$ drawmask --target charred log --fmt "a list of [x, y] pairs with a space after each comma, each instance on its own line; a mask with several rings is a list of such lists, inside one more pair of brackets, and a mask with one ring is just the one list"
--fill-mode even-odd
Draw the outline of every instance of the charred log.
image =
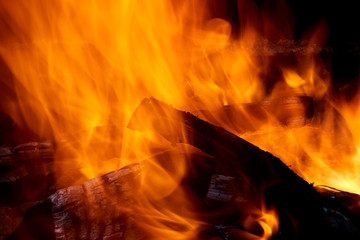
[[[215, 173], [240, 179], [244, 183], [239, 186], [234, 186], [232, 190], [235, 194], [246, 195], [248, 200], [261, 199], [259, 190], [264, 190], [265, 200], [269, 205], [275, 206], [279, 213], [280, 221], [279, 239], [282, 239], [280, 235], [297, 239], [307, 239], [315, 237], [340, 237], [350, 239], [357, 239], [360, 235], [360, 220], [357, 215], [334, 201], [319, 194], [315, 189], [286, 166], [281, 160], [238, 137], [220, 127], [215, 126], [188, 113], [180, 111], [155, 99], [144, 99], [134, 113], [129, 124], [129, 128], [141, 130], [148, 128], [164, 137], [174, 144], [179, 143], [189, 144], [216, 158], [215, 167]], [[238, 206], [235, 201], [230, 201], [229, 205]], [[149, 116], [144, 120], [143, 116]], [[235, 207], [231, 211], [236, 212]], [[295, 219], [296, 223], [292, 223]]]
[[[255, 224], [249, 228], [242, 224], [247, 217], [251, 208], [261, 206], [263, 198], [267, 207], [275, 207], [280, 219], [280, 230], [274, 239], [302, 239], [339, 237], [349, 239], [359, 239], [360, 223], [359, 216], [340, 204], [331, 197], [322, 196], [309, 184], [298, 176], [277, 158], [223, 129], [201, 120], [190, 114], [175, 109], [154, 99], [145, 99], [136, 110], [129, 124], [132, 129], [150, 129], [166, 138], [174, 144], [183, 143], [193, 145], [211, 157], [187, 155], [188, 170], [179, 187], [185, 189], [194, 203], [194, 207], [207, 225], [199, 234], [199, 239], [208, 239], [215, 236], [225, 239], [240, 239], [249, 234], [255, 237], [262, 234], [261, 226]], [[141, 239], [147, 237], [147, 233], [137, 225], [131, 204], [136, 199], [135, 194], [138, 188], [140, 179], [139, 175], [144, 164], [136, 164], [85, 182], [81, 185], [73, 186], [59, 190], [27, 211], [23, 220], [10, 239], [23, 239], [25, 235], [33, 239]], [[171, 161], [168, 154], [156, 156], [156, 162], [171, 174], [177, 167], [176, 161]], [[165, 201], [170, 201], [177, 196], [173, 194], [165, 197]], [[146, 114], [147, 118], [143, 119], [142, 114]], [[162, 204], [160, 199], [156, 204]]]
[[87, 181], [80, 185], [73, 186], [59, 190], [44, 200], [37, 203], [27, 211], [21, 223], [9, 239], [122, 239], [143, 239], [150, 236], [137, 223], [137, 218], [141, 218], [135, 208], [141, 179], [142, 170], [146, 171], [148, 162], [156, 162], [170, 173], [176, 169], [178, 163], [169, 161], [169, 159], [179, 157], [186, 158], [189, 163], [190, 170], [184, 177], [181, 185], [189, 187], [191, 193], [199, 199], [203, 199], [206, 193], [213, 164], [213, 158], [208, 157], [196, 154], [188, 154], [167, 152], [145, 161], [139, 164], [130, 165], [121, 169]]
[[[239, 174], [239, 169], [256, 187], [271, 185], [283, 179], [292, 179], [303, 183], [305, 182], [292, 171], [280, 160], [269, 153], [264, 151], [220, 127], [215, 126], [192, 115], [192, 114], [180, 111], [175, 109], [170, 106], [152, 98], [153, 99], [145, 99], [136, 110], [129, 124], [130, 128], [139, 130], [148, 128], [160, 134], [174, 144], [179, 143], [184, 143], [192, 145], [198, 148], [208, 154], [226, 162], [226, 166], [221, 162], [217, 171], [221, 174], [229, 176]], [[146, 120], [140, 116], [148, 116]]]
[[53, 163], [54, 157], [54, 146], [52, 142], [30, 142], [11, 147], [0, 147], [0, 188], [3, 194], [0, 198], [0, 200], [7, 202], [8, 205], [15, 206], [20, 205], [28, 201], [33, 201], [40, 200], [45, 198], [54, 192], [53, 183], [54, 185], [54, 167]]
[[326, 186], [320, 186], [322, 185], [318, 186], [315, 186], [315, 189], [320, 193], [325, 196], [333, 199], [342, 205], [345, 206], [350, 209], [354, 212], [358, 214], [360, 214], [360, 208], [359, 204], [360, 202], [360, 195], [357, 194], [344, 191], [330, 187]]
[[199, 118], [206, 119], [211, 123], [215, 125], [220, 125], [227, 129], [240, 134], [247, 132], [254, 132], [266, 125], [273, 128], [282, 126], [291, 127], [301, 127], [310, 124], [314, 116], [314, 106], [312, 98], [304, 96], [285, 96], [257, 103], [243, 103], [227, 105], [220, 109], [219, 109], [212, 114], [210, 111], [202, 110], [194, 112]]
[[137, 175], [140, 169], [138, 165], [133, 165], [117, 171], [109, 173], [101, 177], [92, 179], [83, 184], [59, 190], [45, 200], [38, 203], [29, 209], [24, 217], [23, 221], [14, 233], [9, 239], [113, 239], [127, 239], [127, 235], [131, 233], [131, 220], [129, 214], [126, 210], [132, 198], [130, 196], [133, 188], [136, 188]]

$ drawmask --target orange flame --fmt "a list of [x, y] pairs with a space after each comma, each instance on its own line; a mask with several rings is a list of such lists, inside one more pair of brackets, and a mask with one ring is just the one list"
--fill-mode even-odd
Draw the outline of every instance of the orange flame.
[[263, 232], [262, 236], [257, 236], [247, 237], [247, 239], [255, 239], [264, 240], [269, 239], [276, 233], [277, 233], [279, 226], [279, 221], [277, 217], [276, 211], [272, 210], [267, 210], [263, 211], [260, 211], [256, 214], [257, 213], [253, 213], [249, 218], [245, 220], [245, 224], [244, 225], [246, 229], [251, 227], [254, 223], [256, 223], [260, 225], [263, 231]]
[[[2, 80], [17, 96], [6, 103], [7, 112], [17, 124], [28, 127], [43, 138], [53, 137], [57, 144], [56, 161], [59, 175], [57, 179], [59, 186], [75, 184], [129, 164], [147, 159], [156, 154], [172, 148], [164, 139], [149, 132], [140, 133], [125, 128], [136, 106], [143, 98], [153, 96], [178, 108], [195, 113], [203, 112], [201, 117], [222, 126], [261, 147], [277, 155], [308, 181], [360, 193], [359, 177], [360, 163], [360, 137], [358, 133], [360, 113], [359, 97], [351, 103], [330, 101], [330, 78], [322, 62], [311, 54], [315, 44], [321, 45], [324, 27], [317, 28], [295, 66], [286, 65], [274, 71], [274, 63], [282, 63], [266, 45], [277, 39], [288, 39], [290, 48], [296, 45], [292, 40], [293, 19], [283, 1], [278, 1], [275, 11], [269, 11], [269, 6], [258, 7], [252, 1], [238, 1], [239, 29], [235, 29], [231, 22], [212, 15], [204, 1], [130, 0], [54, 1], [21, 0], [17, 1], [1, 1], [0, 6], [1, 55], [14, 76], [13, 80]], [[186, 171], [186, 160], [177, 157], [177, 171], [169, 173], [155, 162], [150, 162], [144, 173], [138, 205], [134, 206], [143, 218], [139, 224], [153, 231], [155, 239], [189, 239], [195, 237], [197, 229], [201, 224], [194, 214], [176, 211], [176, 205], [167, 204], [161, 210], [150, 201], [159, 200], [174, 192]], [[284, 127], [275, 116], [268, 112], [269, 102], [285, 96], [307, 96], [313, 98], [315, 107], [322, 107], [310, 124], [296, 128]], [[256, 217], [248, 222], [256, 221], [263, 227], [264, 235], [261, 239], [267, 239], [278, 230], [278, 221], [275, 212], [255, 209]], [[224, 105], [235, 106], [240, 103], [253, 103], [260, 115], [245, 107], [236, 121], [230, 121], [224, 117]], [[183, 191], [176, 194], [183, 205], [190, 204]], [[246, 120], [251, 131], [239, 130], [239, 126]], [[267, 81], [278, 78], [270, 88]]]

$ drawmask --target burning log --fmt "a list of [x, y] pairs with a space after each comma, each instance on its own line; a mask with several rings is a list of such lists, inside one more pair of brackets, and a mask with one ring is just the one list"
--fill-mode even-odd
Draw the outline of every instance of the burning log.
[[[213, 157], [196, 156], [190, 153], [187, 157], [189, 171], [184, 177], [179, 187], [188, 189], [201, 216], [206, 216], [204, 220], [207, 224], [200, 234], [199, 239], [207, 239], [215, 236], [225, 239], [238, 239], [244, 236], [244, 232], [250, 232], [254, 236], [260, 236], [263, 230], [259, 224], [247, 226], [242, 223], [249, 216], [249, 209], [261, 206], [263, 198], [267, 207], [275, 207], [280, 220], [279, 232], [273, 239], [301, 239], [335, 237], [350, 239], [359, 239], [360, 217], [338, 203], [334, 199], [320, 195], [312, 186], [298, 176], [277, 158], [225, 130], [197, 118], [190, 114], [175, 109], [154, 99], [145, 99], [134, 113], [128, 127], [134, 129], [151, 129], [175, 144], [184, 143], [192, 145]], [[139, 188], [141, 169], [146, 168], [146, 164], [141, 163], [130, 166], [87, 181], [80, 185], [61, 189], [44, 200], [36, 204], [28, 210], [22, 222], [9, 239], [22, 239], [26, 236], [35, 239], [143, 239], [148, 235], [136, 222], [136, 213], [132, 205], [136, 199], [136, 194]], [[156, 162], [169, 172], [176, 168], [176, 162], [171, 160], [168, 154], [156, 156]], [[147, 119], [142, 118], [142, 114], [146, 114]], [[166, 198], [171, 199], [172, 194]]]
[[32, 163], [48, 162], [53, 160], [54, 156], [54, 146], [52, 142], [30, 142], [22, 144], [13, 147], [0, 147], [0, 166], [15, 166], [25, 164], [30, 162]]
[[29, 142], [13, 147], [4, 147], [0, 148], [0, 167], [1, 171], [0, 176], [0, 187], [2, 190], [3, 194], [0, 199], [4, 200], [14, 206], [25, 203], [27, 201], [33, 201], [42, 199], [46, 197], [54, 191], [52, 187], [53, 183], [53, 176], [54, 168], [53, 164], [54, 154], [54, 146], [52, 142]]
[[333, 199], [343, 205], [347, 207], [354, 212], [358, 214], [360, 214], [360, 208], [359, 204], [360, 200], [360, 195], [353, 193], [348, 192], [339, 190], [331, 187], [325, 186], [315, 186], [316, 190], [323, 195]]
[[266, 124], [273, 127], [276, 126], [301, 127], [308, 124], [313, 120], [314, 112], [313, 100], [311, 97], [303, 96], [285, 96], [257, 103], [247, 103], [227, 105], [215, 112], [215, 116], [208, 111], [204, 110], [195, 112], [193, 113], [201, 118], [206, 119], [212, 124], [225, 126], [225, 128], [240, 134], [247, 132], [254, 132]]
[[[255, 146], [234, 135], [220, 127], [217, 127], [194, 116], [188, 113], [177, 110], [155, 99], [144, 99], [136, 110], [129, 124], [129, 128], [141, 130], [148, 127], [160, 134], [173, 143], [186, 143], [195, 146], [204, 152], [217, 158], [226, 161], [226, 166], [220, 165], [218, 169], [219, 173], [226, 175], [238, 175], [239, 169], [246, 174], [250, 181], [257, 186], [271, 185], [283, 179], [289, 179], [304, 182], [281, 161], [270, 154], [261, 150]], [[139, 116], [149, 116], [146, 122]], [[145, 114], [150, 112], [154, 114]]]
[[193, 171], [186, 176], [186, 181], [201, 199], [206, 194], [207, 186], [209, 181], [210, 165], [212, 158], [196, 154], [186, 154], [169, 152], [162, 154], [138, 164], [129, 165], [121, 169], [87, 181], [81, 185], [71, 186], [57, 191], [44, 200], [37, 203], [28, 210], [25, 215], [23, 220], [16, 230], [9, 239], [114, 239], [142, 239], [146, 238], [147, 234], [144, 230], [140, 228], [136, 222], [137, 213], [135, 207], [139, 190], [141, 177], [142, 172], [148, 167], [147, 163], [151, 161], [157, 162], [169, 171], [176, 167], [175, 163], [169, 163], [169, 158], [175, 154], [179, 154], [183, 157], [187, 159], [192, 166]]
[[140, 170], [140, 166], [135, 164], [114, 172], [109, 173], [101, 177], [95, 178], [85, 182], [81, 185], [73, 186], [59, 190], [44, 200], [38, 203], [29, 209], [24, 217], [24, 220], [9, 239], [114, 239], [141, 239], [139, 238], [131, 238], [131, 223], [129, 214], [126, 210], [130, 203], [131, 199], [132, 189], [136, 189], [137, 176]]
[[[129, 124], [129, 128], [141, 130], [148, 128], [158, 133], [173, 143], [184, 143], [189, 144], [216, 158], [215, 167], [215, 173], [239, 179], [248, 184], [237, 187], [233, 187], [233, 191], [247, 195], [247, 199], [255, 199], [262, 194], [258, 192], [264, 189], [266, 203], [276, 207], [280, 220], [280, 228], [279, 232], [288, 237], [296, 235], [302, 239], [317, 237], [325, 238], [335, 236], [350, 239], [358, 239], [360, 235], [360, 220], [358, 216], [334, 201], [319, 194], [315, 189], [286, 166], [281, 160], [223, 129], [210, 124], [188, 113], [177, 110], [155, 99], [144, 99], [134, 113]], [[291, 226], [291, 221], [296, 221], [296, 226]], [[145, 122], [143, 116], [148, 116]]]

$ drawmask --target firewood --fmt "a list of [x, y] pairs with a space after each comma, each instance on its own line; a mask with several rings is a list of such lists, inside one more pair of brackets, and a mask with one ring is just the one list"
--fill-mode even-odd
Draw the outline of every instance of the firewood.
[[[271, 185], [283, 179], [289, 179], [302, 180], [282, 162], [269, 153], [264, 151], [220, 127], [215, 126], [188, 113], [177, 110], [155, 99], [144, 99], [134, 113], [128, 126], [129, 128], [141, 130], [148, 128], [160, 134], [174, 144], [179, 143], [186, 143], [198, 148], [204, 152], [219, 159], [224, 159], [229, 166], [225, 167], [220, 164], [218, 171], [227, 175], [238, 175], [239, 168], [243, 174], [246, 174], [250, 181], [257, 186], [267, 185]], [[148, 116], [145, 120], [143, 116]]]
[[216, 202], [224, 203], [229, 202], [234, 196], [233, 192], [232, 191], [232, 185], [234, 185], [235, 178], [230, 176], [226, 176], [217, 174], [215, 174], [211, 176], [211, 180], [209, 184], [208, 191], [206, 196], [205, 201], [209, 202], [213, 202], [218, 203]]
[[[212, 125], [189, 114], [175, 109], [154, 99], [145, 99], [135, 112], [129, 124], [129, 128], [138, 129], [149, 128], [175, 144], [182, 143], [191, 144], [210, 156], [201, 158], [188, 156], [189, 163], [196, 162], [191, 166], [187, 166], [189, 170], [180, 185], [181, 188], [187, 189], [196, 210], [207, 224], [200, 234], [199, 239], [207, 239], [215, 236], [225, 239], [238, 239], [248, 230], [254, 235], [262, 233], [259, 225], [250, 230], [241, 225], [253, 207], [261, 205], [263, 198], [267, 206], [276, 208], [280, 221], [280, 229], [274, 239], [299, 239], [341, 237], [358, 240], [360, 221], [358, 216], [332, 199], [321, 195], [309, 184], [299, 177], [277, 158], [219, 127]], [[97, 178], [86, 181], [82, 185], [65, 188], [58, 191], [28, 210], [22, 222], [10, 239], [21, 239], [26, 235], [33, 239], [52, 239], [56, 238], [69, 239], [140, 239], [148, 236], [136, 223], [136, 218], [132, 211], [132, 203], [135, 199], [140, 180], [139, 175], [144, 165], [135, 164]], [[168, 155], [156, 156], [159, 165], [170, 172], [176, 169], [176, 162], [170, 161]], [[167, 201], [171, 200], [173, 194], [167, 197]]]
[[303, 126], [311, 122], [314, 115], [314, 111], [313, 100], [311, 97], [303, 96], [284, 96], [282, 97], [274, 98], [270, 100], [262, 102], [262, 106], [269, 112], [276, 117], [279, 122], [284, 126], [297, 127]]
[[215, 164], [216, 174], [243, 179], [248, 185], [234, 186], [232, 192], [240, 192], [247, 195], [249, 200], [260, 198], [263, 193], [266, 203], [276, 207], [280, 220], [280, 233], [284, 236], [300, 238], [300, 239], [338, 237], [349, 239], [358, 239], [360, 235], [360, 220], [358, 216], [345, 207], [332, 200], [321, 195], [309, 184], [292, 171], [279, 159], [220, 127], [215, 126], [188, 113], [176, 109], [153, 98], [144, 99], [135, 111], [131, 119], [128, 128], [142, 130], [149, 129], [161, 135], [174, 144], [181, 143], [189, 144], [218, 159]]
[[0, 200], [6, 201], [10, 207], [22, 204], [28, 201], [32, 201], [44, 199], [45, 197], [54, 192], [53, 186], [54, 180], [54, 166], [53, 162], [55, 152], [53, 143], [49, 141], [44, 142], [30, 142], [21, 144], [14, 147], [4, 146], [0, 148], [0, 188], [3, 194], [0, 196]]
[[146, 232], [136, 224], [138, 218], [135, 214], [139, 214], [134, 206], [141, 181], [140, 174], [147, 169], [147, 162], [151, 161], [155, 161], [165, 169], [170, 172], [176, 169], [177, 163], [168, 160], [178, 156], [188, 159], [191, 170], [184, 176], [184, 180], [193, 190], [200, 200], [205, 196], [209, 180], [208, 174], [212, 171], [211, 166], [212, 158], [196, 154], [188, 154], [167, 152], [158, 155], [141, 163], [127, 166], [121, 169], [90, 180], [86, 181], [81, 185], [71, 186], [57, 191], [44, 200], [37, 203], [27, 211], [22, 222], [9, 239], [112, 239], [143, 239], [148, 236]]
[[16, 165], [25, 164], [30, 162], [32, 164], [40, 162], [48, 162], [53, 160], [54, 156], [54, 146], [53, 142], [49, 141], [42, 142], [30, 142], [21, 144], [14, 147], [4, 146], [0, 148], [0, 167], [8, 165], [12, 166]]
[[265, 125], [269, 128], [291, 127], [291, 128], [304, 126], [310, 124], [313, 119], [314, 114], [313, 107], [313, 102], [312, 98], [305, 96], [282, 96], [284, 97], [275, 98], [256, 103], [240, 103], [227, 105], [212, 112], [205, 110], [194, 111], [193, 114], [200, 118], [208, 120], [211, 123], [215, 125], [220, 125], [229, 131], [234, 132], [238, 134], [242, 134], [246, 132], [254, 132], [260, 129]]
[[319, 185], [314, 187], [316, 190], [323, 195], [333, 199], [343, 205], [347, 207], [357, 214], [360, 214], [360, 195], [353, 193], [348, 192], [333, 188], [328, 186]]
[[137, 164], [107, 174], [103, 176], [86, 181], [81, 185], [73, 186], [59, 190], [44, 200], [36, 204], [27, 211], [21, 224], [9, 239], [113, 239], [127, 239], [126, 235], [131, 234], [132, 225], [130, 216], [126, 209], [129, 208], [132, 197], [132, 189], [136, 189], [139, 180], [137, 177], [140, 171], [140, 166]]

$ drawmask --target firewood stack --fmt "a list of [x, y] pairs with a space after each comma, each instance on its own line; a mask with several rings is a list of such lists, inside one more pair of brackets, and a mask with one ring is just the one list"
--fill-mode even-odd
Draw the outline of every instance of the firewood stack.
[[[199, 149], [199, 153], [180, 153], [175, 150], [158, 155], [141, 163], [131, 165], [87, 181], [81, 184], [57, 190], [53, 184], [53, 171], [57, 171], [52, 166], [55, 147], [52, 142], [31, 142], [14, 147], [2, 147], [0, 158], [1, 170], [1, 189], [6, 194], [1, 197], [1, 239], [148, 239], [153, 238], [152, 234], [137, 224], [139, 216], [133, 206], [139, 190], [141, 175], [148, 166], [148, 162], [155, 162], [170, 172], [177, 164], [171, 161], [178, 155], [186, 159], [187, 167], [192, 170], [185, 174], [179, 186], [188, 190], [189, 197], [193, 198], [194, 206], [199, 212], [199, 216], [205, 216], [204, 225], [197, 235], [196, 239], [246, 239], [250, 236], [261, 238], [264, 230], [259, 226], [248, 227], [242, 224], [248, 209], [254, 206], [276, 209], [279, 219], [279, 230], [271, 239], [360, 239], [360, 216], [356, 209], [348, 209], [360, 200], [359, 196], [327, 187], [314, 187], [296, 174], [279, 159], [222, 128], [201, 119], [189, 113], [177, 110], [170, 106], [153, 98], [143, 100], [133, 114], [128, 126], [135, 131], [149, 130], [165, 138], [174, 145], [187, 144]], [[280, 119], [280, 123], [293, 125], [308, 124], [314, 117], [312, 100], [308, 98], [295, 97], [251, 105], [252, 114], [263, 116], [271, 114]], [[274, 104], [284, 108], [296, 108], [289, 116], [276, 115]], [[225, 111], [240, 109], [247, 109], [248, 105], [226, 107]], [[239, 126], [239, 131], [244, 131], [248, 125], [245, 118], [244, 126]], [[161, 199], [154, 199], [152, 204], [161, 204]], [[235, 114], [226, 117], [240, 117]], [[171, 195], [166, 199], [173, 199]]]

